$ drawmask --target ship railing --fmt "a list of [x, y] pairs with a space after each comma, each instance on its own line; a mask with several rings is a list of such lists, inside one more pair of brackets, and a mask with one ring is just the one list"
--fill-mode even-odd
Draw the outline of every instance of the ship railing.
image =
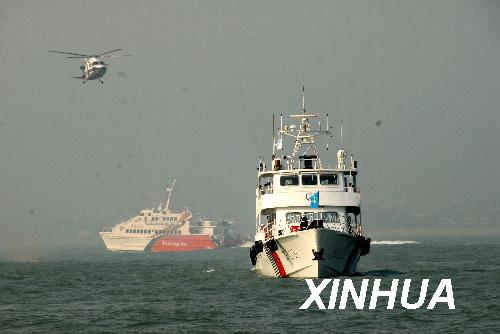
[[112, 232], [112, 227], [103, 227], [101, 225], [99, 231], [102, 232]]
[[273, 188], [271, 187], [263, 187], [265, 188], [259, 187], [260, 194], [272, 194], [273, 192]]
[[348, 192], [360, 193], [360, 189], [359, 187], [357, 188], [352, 186], [349, 186], [341, 188], [344, 189], [341, 191]]

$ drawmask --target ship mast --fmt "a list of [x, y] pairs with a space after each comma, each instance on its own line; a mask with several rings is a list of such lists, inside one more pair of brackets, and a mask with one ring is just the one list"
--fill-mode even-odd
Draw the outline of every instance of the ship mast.
[[295, 159], [302, 145], [309, 145], [303, 153], [304, 155], [308, 153], [316, 155], [317, 165], [319, 169], [323, 169], [319, 153], [315, 143], [315, 137], [325, 134], [330, 134], [329, 129], [325, 130], [318, 129], [318, 130], [311, 129], [309, 118], [315, 118], [320, 116], [313, 114], [306, 114], [304, 88], [303, 86], [302, 107], [302, 114], [290, 115], [291, 118], [300, 118], [301, 122], [298, 129], [293, 126], [285, 126], [285, 128], [280, 130], [281, 133], [294, 138], [295, 142], [292, 156], [287, 158], [291, 160], [292, 165], [296, 163]]
[[171, 188], [167, 186], [167, 192], [169, 193], [167, 199], [166, 205], [165, 206], [165, 210], [168, 211], [169, 211], [169, 204], [171, 197], [175, 184], [176, 180], [174, 178], [172, 185], [172, 187]]

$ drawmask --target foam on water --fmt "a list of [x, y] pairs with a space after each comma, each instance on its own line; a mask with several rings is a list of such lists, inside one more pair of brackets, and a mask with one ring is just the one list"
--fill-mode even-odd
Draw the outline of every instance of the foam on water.
[[371, 242], [371, 245], [394, 245], [413, 244], [418, 244], [422, 242], [414, 241], [395, 240], [379, 241], [374, 240], [374, 241]]

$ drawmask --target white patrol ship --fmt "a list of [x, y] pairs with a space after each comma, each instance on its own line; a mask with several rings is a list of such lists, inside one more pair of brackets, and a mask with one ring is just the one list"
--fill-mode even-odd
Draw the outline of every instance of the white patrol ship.
[[[271, 169], [267, 171], [262, 159], [259, 163], [256, 196], [256, 226], [255, 243], [250, 250], [250, 256], [252, 263], [260, 273], [266, 276], [310, 278], [350, 275], [355, 273], [360, 256], [368, 254], [371, 240], [362, 236], [360, 201], [360, 190], [357, 186], [356, 177], [358, 172], [357, 163], [351, 155], [348, 167], [346, 163], [346, 153], [341, 145], [337, 153], [337, 165], [326, 169], [320, 157], [315, 141], [318, 136], [332, 134], [326, 117], [326, 130], [321, 130], [321, 121], [318, 121], [318, 129], [312, 129], [310, 120], [319, 116], [306, 113], [303, 96], [302, 113], [289, 116], [299, 123], [283, 127], [283, 115], [281, 121], [277, 138], [273, 135], [274, 142]], [[291, 155], [277, 157], [276, 151], [283, 149], [283, 137], [293, 138], [294, 144]]]

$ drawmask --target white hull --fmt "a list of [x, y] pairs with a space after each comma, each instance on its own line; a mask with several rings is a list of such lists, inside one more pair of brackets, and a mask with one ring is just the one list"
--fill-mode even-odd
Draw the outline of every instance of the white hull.
[[149, 243], [153, 238], [151, 237], [123, 236], [119, 236], [115, 235], [111, 232], [99, 232], [100, 235], [108, 250], [113, 251], [143, 251]]
[[[329, 277], [343, 275], [351, 275], [355, 273], [362, 249], [356, 248], [356, 237], [349, 234], [327, 229], [311, 229], [298, 232], [275, 239], [278, 249], [273, 253], [265, 243], [262, 251], [257, 256], [256, 268], [262, 275], [269, 276], [280, 277], [313, 278]], [[320, 252], [323, 249], [322, 253], [315, 255], [312, 251]]]

